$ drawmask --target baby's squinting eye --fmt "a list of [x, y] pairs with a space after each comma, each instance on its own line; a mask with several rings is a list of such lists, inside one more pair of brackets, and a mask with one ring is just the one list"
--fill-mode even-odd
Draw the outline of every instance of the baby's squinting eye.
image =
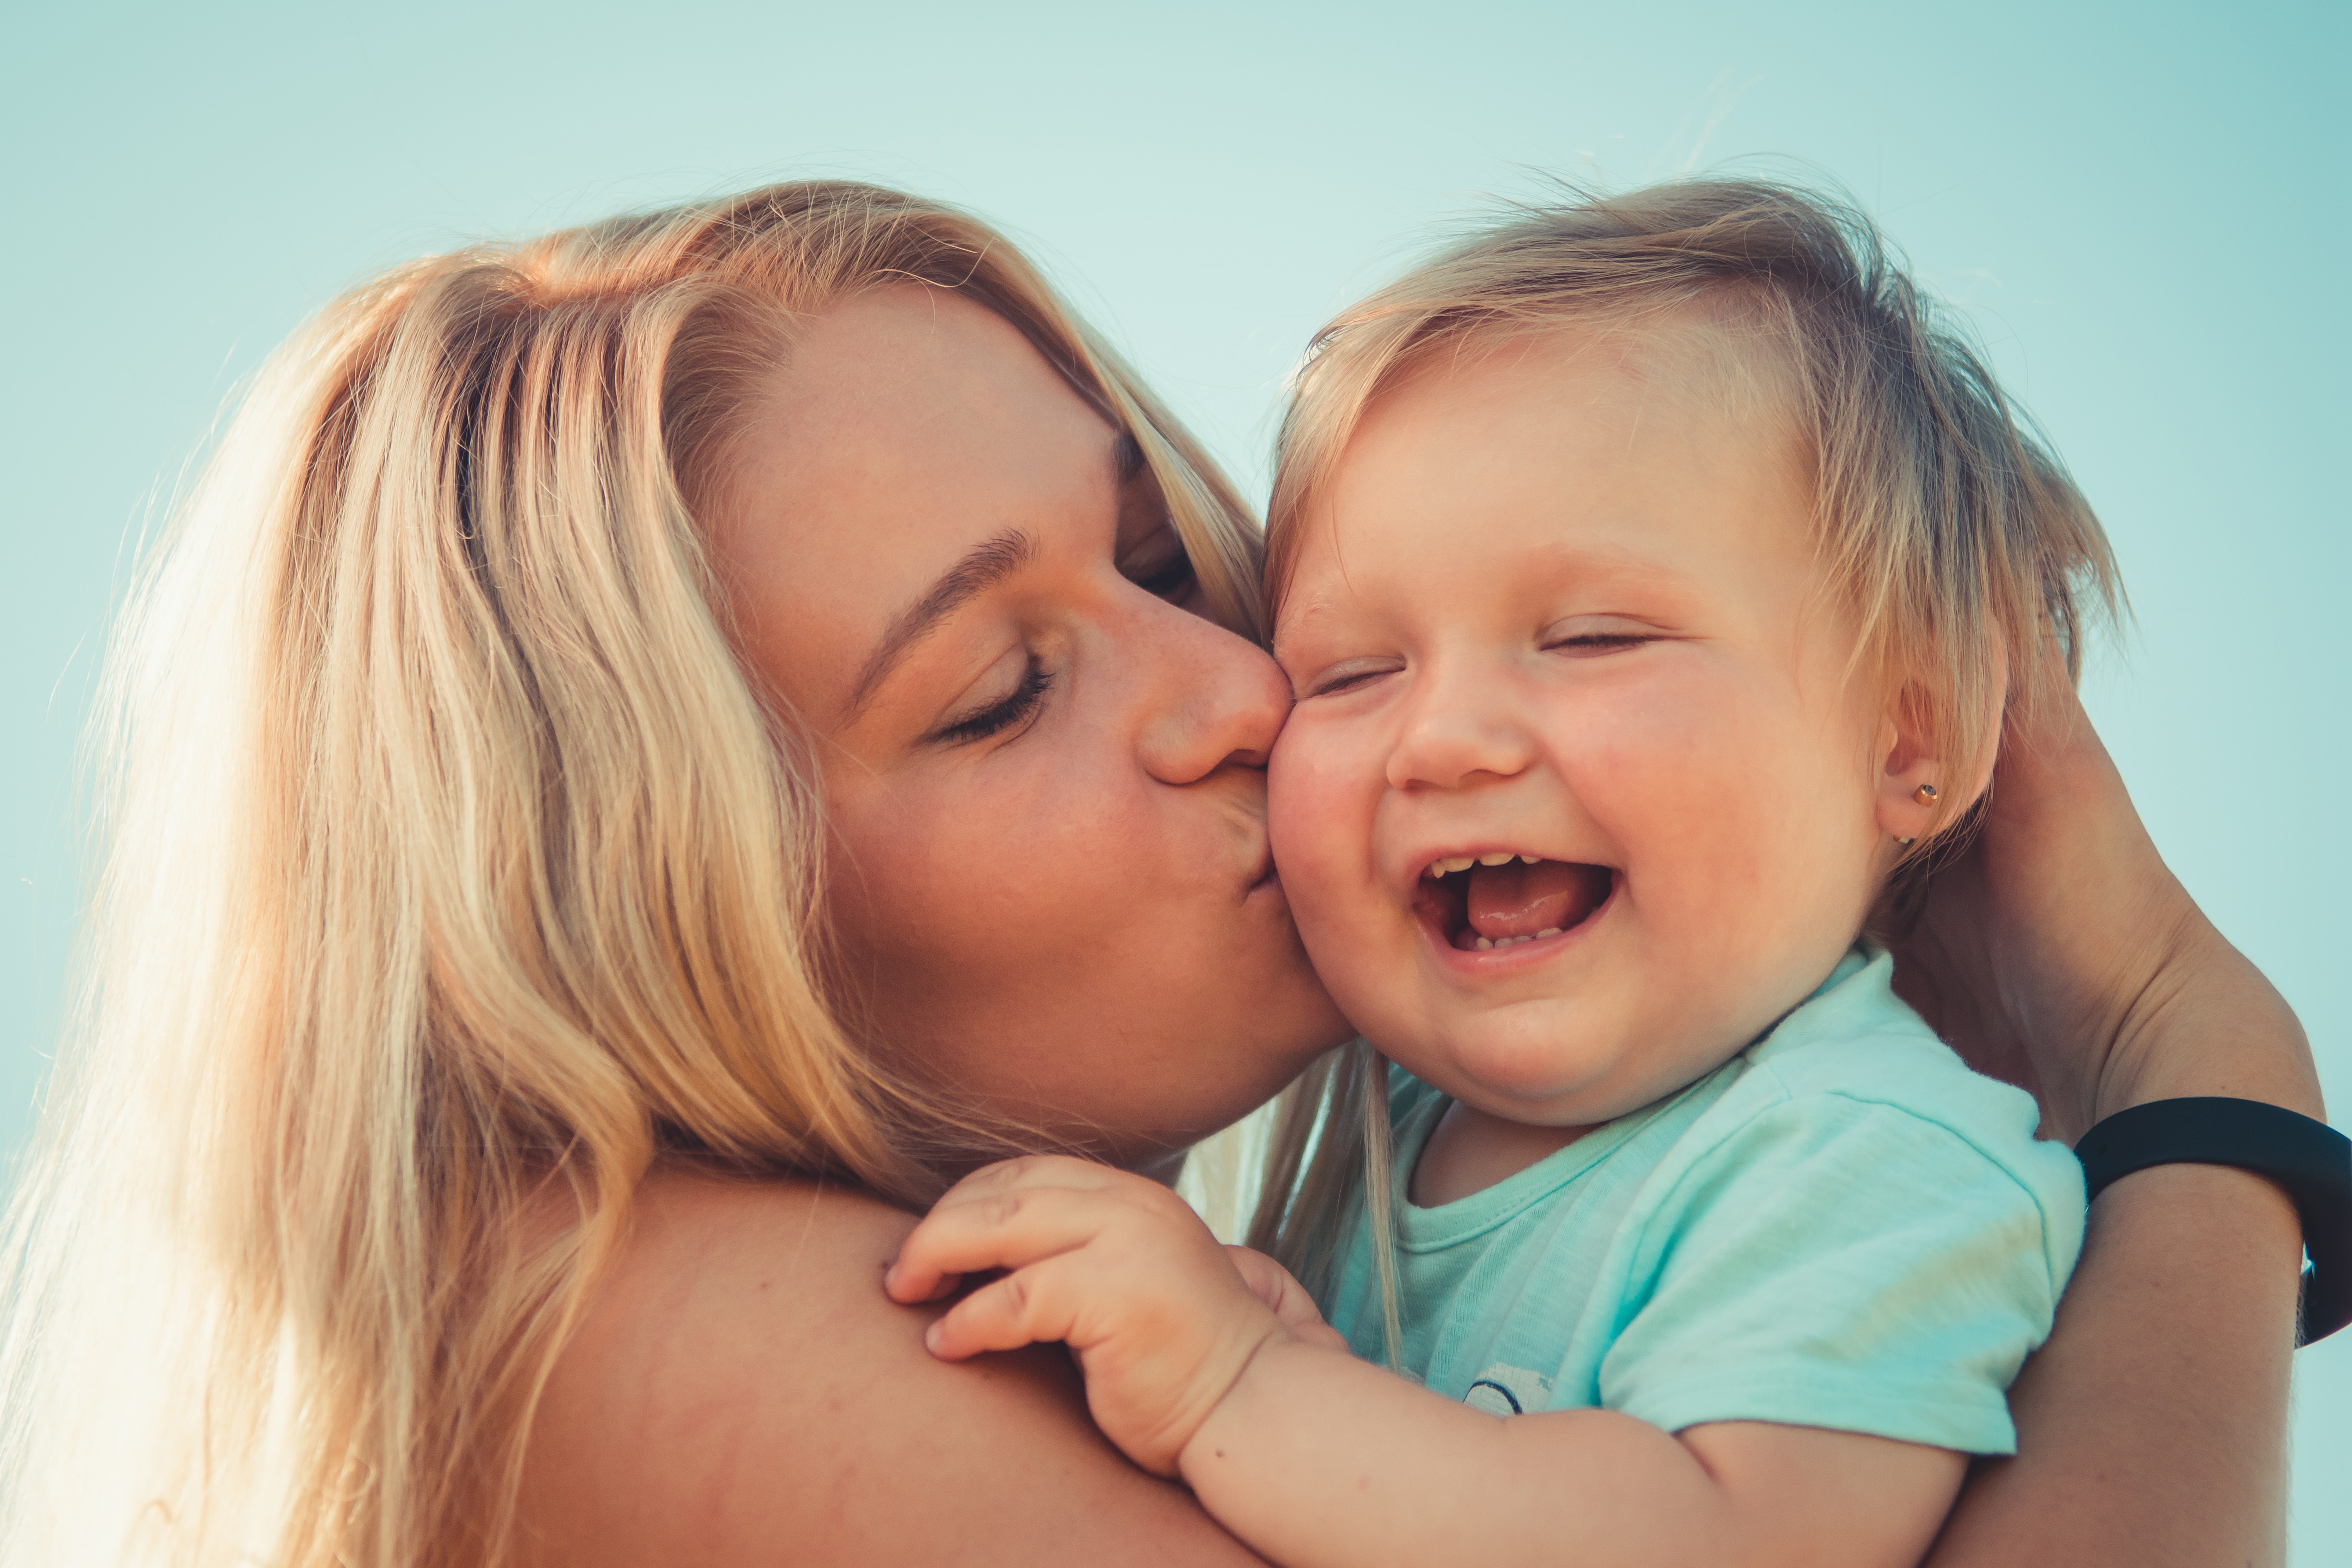
[[1574, 658], [1589, 658], [1623, 652], [1661, 640], [1655, 633], [1627, 631], [1599, 631], [1578, 634], [1548, 641], [1543, 646], [1547, 651], [1560, 652]]
[[1621, 654], [1666, 638], [1659, 627], [1629, 616], [1567, 616], [1545, 628], [1538, 640], [1546, 654], [1566, 654], [1570, 658], [1598, 658], [1605, 654]]
[[1300, 700], [1337, 696], [1358, 689], [1396, 670], [1399, 667], [1391, 662], [1353, 661], [1328, 668], [1300, 689]]

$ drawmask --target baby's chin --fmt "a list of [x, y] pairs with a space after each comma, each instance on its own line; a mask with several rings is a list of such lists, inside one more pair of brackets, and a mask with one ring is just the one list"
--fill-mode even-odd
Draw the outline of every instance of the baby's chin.
[[1365, 1037], [1407, 1071], [1465, 1103], [1504, 1119], [1537, 1126], [1577, 1126], [1605, 1121], [1645, 1105], [1701, 1075], [1686, 1062], [1662, 1060], [1641, 1044], [1660, 1037], [1631, 1016], [1612, 1019], [1596, 1002], [1544, 997], [1501, 1004], [1465, 1018], [1453, 1006], [1423, 1013], [1415, 1024], [1385, 1030], [1376, 1019]]

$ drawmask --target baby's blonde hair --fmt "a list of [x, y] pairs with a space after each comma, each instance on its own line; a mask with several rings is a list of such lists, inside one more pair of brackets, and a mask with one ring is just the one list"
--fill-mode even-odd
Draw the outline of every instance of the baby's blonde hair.
[[[2029, 710], [2077, 675], [2088, 625], [2116, 611], [2120, 592], [2109, 545], [2093, 512], [2038, 433], [2002, 395], [1979, 353], [1893, 260], [1874, 225], [1847, 204], [1786, 185], [1738, 179], [1658, 184], [1617, 196], [1518, 207], [1344, 312], [1315, 338], [1284, 422], [1266, 539], [1270, 613], [1278, 613], [1309, 517], [1371, 405], [1418, 370], [1483, 342], [1577, 326], [1638, 333], [1697, 326], [1762, 372], [1751, 384], [1777, 388], [1811, 466], [1816, 537], [1829, 585], [1853, 606], [1858, 624], [1853, 670], [1904, 701], [1958, 784], [1988, 775], [2008, 703]], [[1253, 1237], [1320, 1290], [1360, 1167], [1372, 1168], [1367, 1200], [1377, 1232], [1388, 1226], [1386, 1107], [1379, 1062], [1327, 1061], [1286, 1095]], [[1950, 843], [1975, 791], [1948, 784], [1930, 825], [1897, 868], [1890, 900], [1916, 897], [1935, 842]]]
[[0, 1281], [0, 1561], [359, 1567], [496, 1562], [507, 1545], [530, 1414], [652, 1160], [665, 1151], [741, 1173], [835, 1173], [911, 1205], [935, 1195], [946, 1172], [1039, 1142], [887, 1066], [848, 1036], [824, 985], [818, 769], [794, 722], [744, 679], [696, 519], [753, 403], [814, 311], [877, 287], [949, 289], [999, 313], [1142, 451], [1217, 614], [1255, 635], [1258, 537], [1246, 509], [1181, 428], [1000, 236], [958, 210], [859, 184], [812, 182], [418, 260], [337, 300], [272, 357], [135, 594], [116, 637], [99, 739], [110, 852], [93, 903], [86, 996], [11, 1207]]

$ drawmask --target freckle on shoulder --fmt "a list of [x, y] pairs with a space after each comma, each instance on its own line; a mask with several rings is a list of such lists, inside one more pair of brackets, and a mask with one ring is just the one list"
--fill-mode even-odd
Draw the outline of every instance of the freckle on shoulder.
[[860, 1295], [878, 1288], [879, 1272], [916, 1222], [917, 1217], [853, 1187], [798, 1180], [739, 1180], [678, 1168], [652, 1173], [640, 1188], [630, 1239], [616, 1269], [624, 1275], [647, 1266], [667, 1274], [682, 1268], [756, 1294], [782, 1281], [799, 1296], [836, 1278], [855, 1273]]

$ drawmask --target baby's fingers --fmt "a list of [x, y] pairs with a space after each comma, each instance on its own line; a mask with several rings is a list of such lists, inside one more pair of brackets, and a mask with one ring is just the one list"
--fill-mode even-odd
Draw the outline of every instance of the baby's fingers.
[[1274, 1312], [1278, 1321], [1297, 1339], [1328, 1348], [1347, 1350], [1345, 1338], [1324, 1321], [1314, 1301], [1295, 1278], [1275, 1259], [1246, 1247], [1228, 1246], [1225, 1251], [1254, 1296]]
[[1052, 1342], [1068, 1338], [1073, 1312], [1064, 1293], [1056, 1289], [1055, 1268], [1051, 1262], [1013, 1272], [968, 1296], [933, 1322], [925, 1333], [926, 1347], [943, 1360], [959, 1360], [984, 1352], [1013, 1350], [1034, 1342]]
[[1092, 1194], [1048, 1188], [1011, 1190], [943, 1202], [907, 1237], [884, 1281], [887, 1294], [904, 1304], [932, 1300], [952, 1292], [961, 1275], [999, 1268], [1021, 1268], [1083, 1245], [1099, 1230], [1105, 1217]]

